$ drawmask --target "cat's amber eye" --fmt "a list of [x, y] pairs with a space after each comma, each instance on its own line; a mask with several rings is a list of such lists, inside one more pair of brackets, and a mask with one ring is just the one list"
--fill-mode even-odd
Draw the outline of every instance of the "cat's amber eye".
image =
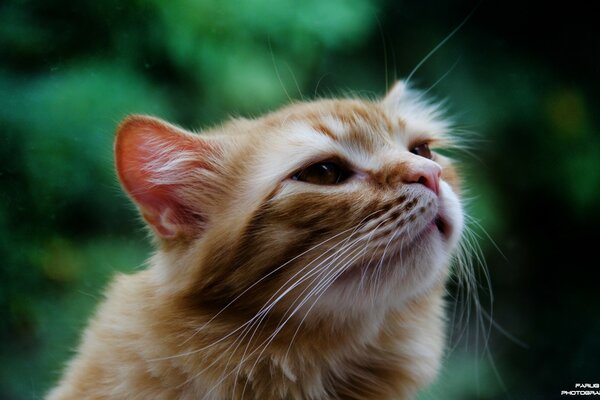
[[423, 143], [418, 145], [411, 148], [410, 152], [417, 155], [428, 159], [432, 159], [432, 153], [429, 147], [428, 143]]
[[347, 179], [351, 175], [350, 171], [341, 165], [335, 162], [319, 162], [311, 165], [301, 170], [291, 177], [292, 179], [304, 182], [321, 185], [332, 185], [341, 183]]

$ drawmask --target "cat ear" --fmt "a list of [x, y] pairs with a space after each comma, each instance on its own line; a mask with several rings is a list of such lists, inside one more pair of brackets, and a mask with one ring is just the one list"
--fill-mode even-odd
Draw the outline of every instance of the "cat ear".
[[215, 189], [210, 183], [211, 172], [214, 168], [213, 159], [218, 153], [218, 144], [152, 117], [136, 115], [126, 118], [118, 128], [115, 145], [116, 168], [121, 182], [125, 189], [138, 206], [143, 217], [153, 229], [159, 237], [166, 239], [197, 234], [201, 233], [206, 219], [207, 196], [202, 195], [204, 191]]
[[405, 81], [399, 80], [394, 83], [394, 84], [388, 91], [386, 95], [382, 101], [392, 107], [399, 105], [403, 97], [405, 97], [408, 89], [408, 86]]

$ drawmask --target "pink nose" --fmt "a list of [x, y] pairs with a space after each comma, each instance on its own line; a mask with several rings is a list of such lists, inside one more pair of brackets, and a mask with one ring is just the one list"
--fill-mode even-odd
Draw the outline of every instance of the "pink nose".
[[421, 184], [433, 191], [436, 195], [439, 194], [439, 184], [441, 173], [441, 167], [437, 164], [433, 162], [427, 162], [412, 166], [404, 173], [403, 179], [404, 183], [410, 184], [414, 183]]

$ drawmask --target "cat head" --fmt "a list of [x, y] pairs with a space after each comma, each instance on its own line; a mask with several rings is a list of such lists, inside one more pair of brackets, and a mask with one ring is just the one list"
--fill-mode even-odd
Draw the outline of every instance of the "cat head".
[[160, 248], [156, 267], [165, 287], [174, 287], [203, 306], [240, 313], [254, 313], [269, 306], [269, 311], [314, 310], [361, 310], [394, 306], [427, 291], [443, 280], [450, 258], [462, 231], [463, 221], [457, 173], [450, 161], [434, 150], [450, 143], [449, 126], [437, 107], [423, 100], [419, 93], [398, 82], [382, 100], [324, 100], [295, 104], [254, 120], [238, 119], [198, 135], [148, 116], [130, 116], [119, 126], [115, 147], [117, 171], [122, 184], [157, 237]]

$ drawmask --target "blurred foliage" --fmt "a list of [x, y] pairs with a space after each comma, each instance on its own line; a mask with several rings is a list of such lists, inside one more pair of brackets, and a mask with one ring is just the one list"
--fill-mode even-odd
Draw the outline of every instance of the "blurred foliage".
[[[39, 398], [56, 380], [113, 271], [132, 271], [140, 266], [150, 250], [136, 214], [116, 183], [112, 163], [112, 140], [115, 127], [127, 113], [149, 113], [191, 128], [209, 125], [233, 115], [254, 116], [292, 100], [353, 93], [370, 97], [383, 93], [396, 77], [405, 76], [477, 6], [472, 1], [404, 2], [389, 0], [262, 0], [102, 1], [50, 1], [6, 0], [0, 5], [0, 254], [4, 263], [0, 271], [0, 398], [16, 399]], [[563, 6], [505, 1], [500, 4], [483, 2], [462, 29], [417, 71], [414, 80], [434, 97], [449, 99], [451, 115], [470, 140], [468, 154], [462, 155], [470, 213], [487, 232], [473, 224], [493, 279], [489, 289], [481, 268], [475, 267], [482, 283], [482, 311], [471, 310], [472, 318], [453, 319], [453, 348], [439, 382], [420, 396], [424, 399], [527, 398], [550, 398], [577, 382], [597, 382], [600, 351], [600, 323], [596, 316], [600, 303], [596, 283], [588, 278], [600, 217], [600, 144], [598, 108], [598, 28], [584, 2]], [[496, 327], [484, 315], [493, 311]], [[460, 287], [451, 286], [450, 293], [461, 293]]]

